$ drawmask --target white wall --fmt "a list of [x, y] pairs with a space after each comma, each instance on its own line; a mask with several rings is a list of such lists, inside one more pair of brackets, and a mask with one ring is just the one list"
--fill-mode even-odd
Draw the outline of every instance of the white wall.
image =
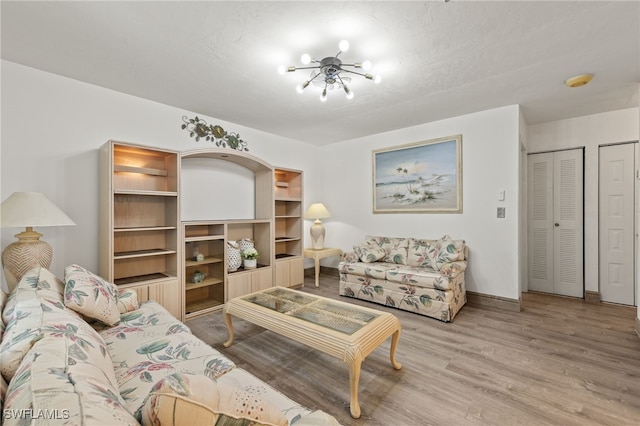
[[[323, 195], [323, 201], [334, 217], [323, 222], [327, 231], [325, 245], [349, 250], [368, 234], [403, 237], [438, 238], [447, 233], [456, 239], [466, 239], [470, 252], [466, 276], [467, 290], [519, 300], [518, 242], [519, 143], [519, 106], [508, 106], [334, 144], [324, 147], [321, 152], [325, 168], [319, 193]], [[372, 150], [453, 135], [462, 134], [463, 180], [463, 214], [372, 214]], [[506, 207], [506, 219], [496, 219], [497, 206]], [[506, 190], [506, 201], [498, 202], [497, 196], [500, 189]]]
[[584, 243], [585, 247], [585, 290], [598, 292], [598, 145], [620, 142], [635, 141], [639, 139], [640, 119], [639, 108], [633, 108], [529, 126], [528, 131], [528, 153], [580, 147], [585, 147], [585, 219], [584, 223], [585, 227]]
[[[0, 199], [4, 200], [15, 191], [36, 191], [44, 193], [76, 222], [78, 226], [38, 229], [46, 236], [42, 238], [53, 246], [54, 256], [51, 269], [60, 277], [65, 266], [71, 263], [78, 263], [96, 271], [98, 267], [98, 148], [109, 139], [113, 139], [179, 150], [186, 150], [210, 146], [210, 142], [196, 142], [181, 127], [183, 114], [192, 117], [194, 113], [73, 80], [2, 60], [1, 88], [2, 92], [1, 131], [1, 178]], [[317, 147], [220, 120], [203, 117], [210, 123], [222, 125], [225, 130], [237, 132], [249, 145], [250, 153], [276, 166], [305, 170], [305, 192], [308, 199], [316, 199], [317, 183], [312, 178], [319, 173], [317, 162]], [[14, 240], [13, 235], [20, 229], [3, 229], [1, 236], [2, 248]], [[215, 184], [229, 185], [228, 181]], [[221, 102], [213, 98], [211, 102]]]

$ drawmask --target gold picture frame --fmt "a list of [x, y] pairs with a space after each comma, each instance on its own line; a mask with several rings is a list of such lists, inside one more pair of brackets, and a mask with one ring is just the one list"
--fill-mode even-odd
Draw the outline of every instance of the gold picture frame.
[[373, 172], [373, 213], [462, 213], [462, 134], [375, 150], [372, 152]]

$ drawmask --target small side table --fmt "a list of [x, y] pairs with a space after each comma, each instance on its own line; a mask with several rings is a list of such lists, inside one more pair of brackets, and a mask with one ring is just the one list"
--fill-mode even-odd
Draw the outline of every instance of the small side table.
[[333, 256], [339, 256], [342, 254], [342, 250], [339, 248], [324, 248], [320, 249], [306, 248], [304, 250], [304, 258], [313, 258], [315, 262], [315, 286], [319, 288], [320, 259]]

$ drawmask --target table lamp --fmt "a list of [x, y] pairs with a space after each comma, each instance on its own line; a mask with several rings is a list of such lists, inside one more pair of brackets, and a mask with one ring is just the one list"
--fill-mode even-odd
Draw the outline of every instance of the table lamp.
[[44, 234], [33, 231], [33, 227], [76, 225], [68, 216], [47, 198], [44, 194], [36, 192], [15, 192], [0, 204], [0, 227], [26, 227], [25, 231], [15, 235], [19, 239], [6, 247], [2, 253], [2, 263], [9, 292], [16, 286], [27, 271], [39, 265], [48, 269], [51, 263], [53, 253], [50, 245], [39, 238]]
[[322, 203], [313, 203], [308, 209], [305, 214], [305, 219], [315, 219], [313, 224], [310, 229], [310, 233], [312, 241], [312, 249], [320, 249], [324, 248], [325, 229], [320, 219], [332, 217], [330, 213]]

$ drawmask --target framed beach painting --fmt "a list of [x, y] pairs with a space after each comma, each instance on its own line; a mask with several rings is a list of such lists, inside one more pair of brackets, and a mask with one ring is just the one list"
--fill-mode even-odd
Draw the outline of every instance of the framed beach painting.
[[462, 135], [456, 135], [416, 143], [375, 150], [373, 152], [373, 213], [462, 213]]

